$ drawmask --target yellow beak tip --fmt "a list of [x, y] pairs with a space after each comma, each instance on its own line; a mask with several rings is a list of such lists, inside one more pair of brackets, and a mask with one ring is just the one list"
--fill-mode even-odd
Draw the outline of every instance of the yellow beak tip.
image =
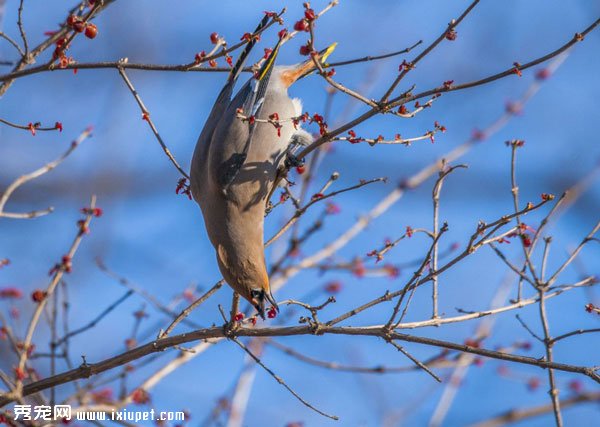
[[335, 42], [331, 44], [331, 45], [327, 47], [325, 51], [322, 55], [320, 59], [322, 61], [326, 61], [326, 60], [333, 51], [334, 51], [338, 44], [339, 43]]

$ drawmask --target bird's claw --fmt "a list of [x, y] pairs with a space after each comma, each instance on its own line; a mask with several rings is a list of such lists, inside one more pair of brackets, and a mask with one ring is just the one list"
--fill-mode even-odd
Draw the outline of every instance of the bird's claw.
[[235, 332], [240, 329], [240, 323], [234, 320], [231, 320], [223, 324], [223, 330], [224, 334], [226, 337], [230, 337], [235, 336]]
[[304, 158], [300, 159], [294, 155], [290, 153], [288, 153], [285, 160], [285, 167], [289, 169], [293, 167], [300, 167], [304, 165], [305, 164], [305, 160]]

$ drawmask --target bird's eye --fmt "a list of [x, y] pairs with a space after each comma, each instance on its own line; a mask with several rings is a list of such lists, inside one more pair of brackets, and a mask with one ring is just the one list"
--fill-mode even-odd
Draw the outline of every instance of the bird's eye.
[[258, 300], [262, 299], [263, 293], [263, 291], [261, 290], [253, 290], [255, 289], [251, 290], [251, 297]]

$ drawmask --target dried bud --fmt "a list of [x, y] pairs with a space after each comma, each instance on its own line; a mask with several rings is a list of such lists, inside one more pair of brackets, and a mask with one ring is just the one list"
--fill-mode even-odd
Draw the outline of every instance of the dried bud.
[[523, 76], [522, 75], [521, 69], [520, 71], [521, 64], [517, 62], [515, 62], [513, 63], [514, 67], [512, 71], [512, 73], [516, 74], [519, 77]]
[[452, 41], [456, 40], [457, 36], [457, 32], [453, 29], [446, 31], [445, 37], [447, 40]]

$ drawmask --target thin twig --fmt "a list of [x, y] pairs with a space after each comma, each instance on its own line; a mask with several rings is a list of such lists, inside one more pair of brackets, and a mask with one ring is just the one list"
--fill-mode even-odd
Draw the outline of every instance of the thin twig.
[[[172, 163], [183, 177], [189, 180], [189, 176], [180, 166], [164, 142], [150, 116], [150, 114], [136, 90], [125, 72], [124, 68], [120, 67], [118, 69], [119, 73], [138, 104], [142, 113], [142, 117], [148, 124], [164, 152]], [[126, 59], [120, 61], [126, 63]]]
[[[512, 409], [490, 419], [473, 424], [469, 427], [500, 427], [506, 425], [511, 424], [531, 418], [541, 416], [553, 411], [553, 404], [548, 404], [527, 408], [518, 408]], [[597, 403], [600, 399], [600, 392], [584, 392], [560, 401], [560, 406], [566, 409], [580, 403], [590, 402]]]
[[[544, 333], [544, 343], [546, 351], [546, 360], [551, 363], [553, 362], [553, 345], [552, 338], [550, 334], [549, 326], [545, 303], [545, 288], [539, 286], [539, 308], [540, 318]], [[562, 427], [563, 425], [562, 415], [560, 407], [560, 401], [558, 395], [558, 390], [556, 382], [554, 369], [548, 368], [548, 375], [550, 388], [549, 393], [552, 402], [555, 421], [557, 427]]]
[[114, 302], [112, 303], [99, 314], [90, 322], [86, 325], [77, 329], [73, 330], [69, 332], [61, 338], [54, 341], [54, 346], [58, 346], [64, 343], [69, 339], [94, 327], [105, 317], [118, 306], [132, 295], [133, 295], [134, 291], [129, 289], [125, 294], [120, 297]]
[[225, 282], [224, 280], [220, 280], [212, 287], [205, 293], [182, 311], [172, 322], [167, 328], [164, 332], [159, 333], [158, 338], [162, 338], [167, 337], [178, 324], [184, 319], [194, 310], [203, 303], [221, 288]]
[[[24, 56], [24, 53], [20, 46], [10, 37], [4, 33], [5, 32], [0, 31], [0, 38], [3, 38], [9, 42], [18, 52], [21, 56]], [[2, 65], [12, 65], [12, 61], [8, 63]]]
[[438, 382], [441, 383], [441, 379], [434, 373], [424, 364], [413, 356], [400, 345], [393, 341], [389, 341], [389, 343], [402, 353], [416, 365], [431, 376]]
[[24, 213], [14, 213], [4, 212], [4, 208], [8, 200], [14, 191], [22, 185], [51, 171], [59, 165], [86, 139], [91, 136], [91, 128], [88, 128], [82, 132], [77, 139], [73, 141], [66, 152], [62, 154], [59, 158], [28, 174], [22, 176], [12, 182], [0, 196], [0, 217], [5, 217], [18, 219], [38, 217], [52, 212], [54, 208], [50, 207], [46, 209]]
[[30, 61], [29, 54], [29, 47], [23, 23], [22, 16], [24, 0], [20, 0], [18, 11], [18, 17], [17, 24], [23, 43], [24, 47], [22, 56], [25, 61], [28, 62]]
[[[45, 291], [45, 296], [42, 300], [38, 302], [30, 321], [23, 342], [23, 351], [19, 358], [18, 368], [23, 373], [28, 356], [28, 350], [32, 343], [33, 335], [35, 331], [42, 313], [47, 303], [49, 297], [51, 297], [61, 279], [66, 271], [65, 265], [60, 265], [57, 269], [52, 278]], [[92, 195], [89, 208], [86, 212], [84, 221], [79, 227], [78, 232], [75, 237], [66, 256], [70, 260], [72, 260], [80, 245], [82, 239], [93, 217], [93, 211], [96, 205], [96, 196]], [[23, 384], [22, 379], [17, 379], [16, 386], [16, 397], [20, 397], [22, 392]]]
[[457, 19], [453, 19], [448, 25], [446, 29], [425, 49], [410, 62], [408, 67], [402, 70], [398, 76], [391, 85], [381, 99], [380, 103], [386, 102], [395, 89], [409, 71], [415, 67], [417, 63], [431, 52], [445, 39], [447, 34], [459, 25], [464, 18], [468, 15], [479, 2], [481, 0], [474, 0], [463, 12]]
[[240, 341], [234, 337], [230, 337], [230, 339], [243, 349], [248, 355], [270, 375], [280, 384], [285, 388], [297, 399], [303, 404], [314, 411], [328, 418], [335, 420], [340, 419], [337, 416], [328, 414], [318, 409], [312, 405], [295, 392], [282, 378], [277, 375], [269, 368]]

